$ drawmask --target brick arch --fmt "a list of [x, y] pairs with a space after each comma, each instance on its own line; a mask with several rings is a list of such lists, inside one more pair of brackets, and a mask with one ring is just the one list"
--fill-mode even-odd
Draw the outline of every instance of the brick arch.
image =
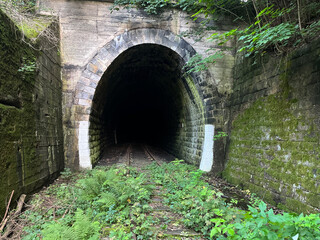
[[[78, 144], [79, 162], [80, 168], [92, 168], [90, 157], [89, 138], [89, 118], [92, 104], [92, 100], [97, 86], [102, 76], [112, 62], [122, 53], [134, 46], [145, 44], [157, 44], [168, 48], [177, 53], [186, 63], [196, 52], [192, 46], [183, 39], [167, 30], [147, 28], [145, 29], [138, 29], [127, 31], [117, 36], [100, 49], [95, 56], [91, 59], [82, 72], [81, 76], [76, 85], [74, 100], [74, 105], [76, 106], [74, 116], [77, 122], [78, 132]], [[200, 168], [206, 171], [210, 171], [213, 163], [213, 140], [214, 126], [208, 122], [209, 117], [207, 102], [203, 99], [205, 80], [200, 74], [192, 74], [191, 78], [195, 86], [201, 101], [202, 106], [204, 110], [204, 138]]]

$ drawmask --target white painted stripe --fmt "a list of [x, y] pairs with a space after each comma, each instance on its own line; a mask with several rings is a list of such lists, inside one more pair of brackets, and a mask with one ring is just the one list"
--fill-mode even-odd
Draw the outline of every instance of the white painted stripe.
[[213, 157], [214, 137], [214, 125], [205, 124], [205, 133], [203, 146], [202, 155], [201, 161], [199, 169], [203, 171], [210, 172], [212, 168], [213, 162]]
[[89, 138], [89, 122], [87, 121], [80, 121], [79, 125], [78, 134], [79, 161], [79, 165], [81, 169], [92, 169], [92, 166], [90, 157]]

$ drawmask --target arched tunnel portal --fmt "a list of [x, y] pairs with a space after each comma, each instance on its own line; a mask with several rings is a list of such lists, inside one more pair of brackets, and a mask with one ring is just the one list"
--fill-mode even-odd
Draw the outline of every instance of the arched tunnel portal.
[[91, 153], [93, 162], [97, 161], [110, 145], [117, 143], [140, 142], [159, 146], [178, 157], [193, 161], [200, 158], [203, 138], [204, 119], [202, 105], [199, 98], [191, 87], [187, 77], [182, 75], [182, 60], [180, 56], [169, 48], [155, 44], [142, 44], [130, 48], [118, 56], [103, 75], [95, 92], [91, 111], [89, 132]]
[[[198, 164], [203, 161], [205, 152], [209, 153], [212, 165], [213, 151], [213, 139], [209, 145], [206, 136], [207, 129], [205, 107], [199, 88], [197, 76], [185, 73], [183, 69], [186, 56], [182, 57], [181, 54], [162, 44], [152, 43], [142, 43], [129, 46], [118, 54], [109, 64], [105, 71], [100, 73], [101, 77], [97, 83], [90, 108], [90, 114], [88, 124], [88, 133], [84, 132], [83, 127], [79, 126], [79, 147], [80, 167], [83, 159], [89, 159], [92, 164], [96, 164], [111, 146], [115, 144], [138, 142], [158, 146], [177, 157], [191, 163]], [[87, 144], [89, 148], [89, 152], [82, 151], [80, 147]], [[83, 144], [83, 138], [88, 138], [87, 143]], [[92, 71], [98, 71], [91, 66]], [[209, 130], [213, 133], [213, 126]], [[84, 155], [89, 154], [89, 158]]]

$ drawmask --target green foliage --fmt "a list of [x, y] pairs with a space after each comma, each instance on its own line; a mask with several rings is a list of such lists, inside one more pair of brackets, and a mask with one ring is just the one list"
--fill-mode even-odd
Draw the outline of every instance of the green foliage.
[[[304, 27], [301, 31], [301, 34], [303, 38], [313, 38], [319, 36], [320, 28], [320, 20], [318, 21], [316, 21], [312, 23], [305, 28]], [[320, 13], [320, 6], [319, 8], [319, 15]], [[300, 39], [296, 40], [299, 41], [299, 40]]]
[[198, 2], [199, 4], [198, 0], [179, 0], [179, 2], [178, 0], [174, 6], [177, 7], [182, 10], [188, 12], [193, 12], [199, 9]]
[[111, 169], [107, 171], [102, 170], [93, 170], [87, 178], [79, 180], [77, 185], [79, 189], [79, 196], [82, 201], [87, 202], [92, 202], [93, 206], [100, 210], [104, 210], [108, 209], [112, 206], [121, 209], [127, 206], [131, 202], [137, 202], [139, 201], [144, 202], [150, 199], [151, 191], [148, 187], [143, 185], [146, 180], [144, 174], [136, 175], [136, 172], [130, 170], [130, 177], [129, 174], [129, 169]]
[[129, 240], [133, 238], [133, 233], [128, 233], [128, 231], [121, 226], [119, 226], [113, 230], [111, 230], [110, 235], [109, 235], [111, 239], [118, 239], [125, 240]]
[[214, 135], [214, 140], [217, 140], [222, 137], [226, 137], [229, 135], [225, 132], [221, 131], [219, 131], [218, 134]]
[[35, 72], [35, 71], [37, 67], [36, 68], [36, 63], [35, 58], [33, 59], [29, 59], [23, 58], [23, 62], [21, 67], [18, 70], [18, 72], [23, 72], [21, 73], [27, 74]]
[[187, 73], [196, 72], [200, 72], [207, 69], [208, 64], [211, 64], [216, 62], [216, 60], [223, 58], [224, 54], [222, 51], [216, 51], [215, 53], [210, 55], [206, 58], [203, 58], [202, 55], [198, 54], [194, 55], [186, 64], [184, 67]]
[[56, 222], [54, 221], [48, 223], [43, 226], [42, 235], [44, 240], [88, 240], [98, 240], [100, 235], [99, 232], [101, 227], [99, 222], [95, 221], [91, 221], [91, 217], [90, 214], [84, 214], [84, 210], [78, 209], [77, 210], [74, 217], [75, 221], [71, 227], [70, 227], [63, 221]]
[[236, 199], [228, 203], [222, 198], [223, 194], [209, 186], [202, 178], [203, 172], [197, 170], [193, 167], [183, 164], [176, 161], [159, 167], [155, 165], [151, 166], [154, 178], [165, 184], [167, 191], [165, 196], [165, 200], [170, 206], [175, 211], [183, 215], [183, 221], [186, 226], [202, 233], [210, 239], [290, 239], [296, 236], [300, 239], [320, 239], [320, 214], [312, 214], [308, 216], [301, 215], [297, 216], [288, 213], [278, 214], [274, 214], [273, 209], [267, 209], [267, 205], [262, 201], [255, 197], [252, 198], [252, 202], [247, 211], [236, 208], [233, 204], [237, 203]]
[[111, 9], [112, 11], [115, 10], [119, 10], [119, 7], [117, 6], [121, 6], [126, 8], [130, 8], [135, 7], [143, 9], [149, 14], [157, 14], [161, 8], [168, 6], [169, 2], [168, 0], [133, 0], [135, 1], [129, 0], [116, 0], [114, 1], [114, 5]]
[[[209, 63], [214, 63], [216, 59], [219, 59], [222, 54], [231, 49], [226, 47], [228, 42], [238, 39], [240, 47], [236, 51], [243, 52], [245, 57], [263, 55], [268, 52], [274, 52], [278, 54], [286, 53], [292, 49], [305, 43], [318, 36], [320, 32], [320, 23], [319, 19], [320, 4], [313, 1], [306, 3], [299, 8], [295, 3], [285, 4], [284, 9], [282, 4], [266, 4], [261, 1], [255, 8], [255, 14], [252, 14], [254, 3], [252, 0], [245, 3], [240, 1], [224, 1], [198, 0], [205, 5], [194, 15], [196, 20], [199, 14], [204, 14], [209, 19], [217, 20], [223, 13], [236, 20], [241, 20], [246, 23], [245, 27], [241, 26], [235, 29], [222, 33], [214, 33], [209, 37], [209, 41], [215, 42], [218, 46], [222, 47], [221, 53], [218, 57], [215, 53], [204, 58], [197, 55], [191, 58], [187, 64], [189, 71], [199, 72], [207, 69]], [[306, 9], [311, 9], [307, 13]], [[243, 14], [247, 12], [247, 17]], [[206, 24], [207, 20], [202, 23]], [[310, 8], [312, 6], [315, 8]]]
[[[273, 4], [265, 8], [257, 14], [255, 22], [243, 30], [239, 30], [236, 34], [240, 37], [238, 40], [242, 43], [242, 47], [237, 51], [241, 52], [243, 51], [246, 53], [245, 56], [260, 54], [260, 55], [264, 54], [267, 49], [272, 48], [277, 48], [278, 51], [281, 52], [281, 47], [288, 46], [289, 40], [296, 36], [299, 31], [298, 25], [290, 22], [283, 22], [276, 24], [275, 23], [278, 19], [286, 14], [293, 9], [275, 9]], [[263, 21], [261, 20], [263, 17], [268, 18], [268, 21]]]
[[211, 229], [214, 227], [214, 222], [210, 221], [217, 216], [223, 215], [226, 219], [230, 220], [241, 214], [242, 210], [236, 208], [232, 208], [230, 204], [226, 203], [222, 197], [222, 193], [214, 189], [202, 180], [203, 172], [190, 165], [182, 164], [178, 162], [172, 162], [174, 163], [164, 164], [160, 167], [154, 166], [153, 173], [153, 177], [160, 180], [166, 187], [165, 202], [175, 211], [183, 215], [183, 222], [186, 227], [190, 228], [203, 233], [205, 236], [209, 237]]
[[175, 8], [179, 8], [183, 10], [188, 12], [193, 11], [197, 9], [199, 9], [198, 4], [198, 0], [180, 0], [176, 1], [170, 0], [115, 0], [114, 3], [113, 7], [111, 8], [112, 12], [114, 10], [119, 10], [119, 7], [130, 8], [136, 7], [140, 9], [142, 9], [148, 14], [159, 14], [164, 8], [168, 8], [170, 7]]
[[211, 220], [216, 223], [214, 227], [211, 231], [210, 237], [218, 239], [270, 239], [320, 239], [320, 231], [319, 227], [320, 219], [319, 215], [312, 214], [306, 217], [303, 214], [296, 216], [287, 213], [279, 214], [274, 214], [272, 209], [267, 210], [267, 205], [261, 201], [257, 207], [249, 206], [249, 210], [241, 221], [236, 223], [231, 222], [227, 223], [224, 218], [216, 218]]
[[[60, 207], [53, 212], [41, 207], [43, 202], [40, 197], [33, 200], [37, 210], [22, 216], [34, 224], [24, 229], [27, 234], [24, 239], [37, 239], [42, 236], [45, 239], [99, 239], [99, 236], [104, 235], [108, 236], [110, 234], [114, 236], [121, 235], [121, 231], [118, 233], [112, 230], [104, 233], [100, 233], [101, 228], [112, 224], [113, 228], [125, 227], [130, 229], [135, 225], [139, 226], [134, 228], [134, 233], [142, 239], [151, 234], [149, 228], [150, 222], [143, 214], [151, 210], [148, 205], [153, 187], [145, 184], [146, 180], [145, 175], [137, 172], [134, 168], [121, 167], [108, 169], [102, 168], [98, 168], [88, 172], [73, 184], [69, 185], [64, 183], [50, 186], [46, 191], [46, 197], [55, 198], [56, 204]], [[62, 174], [62, 178], [72, 180], [76, 179], [68, 170]], [[78, 235], [78, 238], [73, 237]]]
[[2, 5], [7, 5], [9, 4], [16, 8], [16, 9], [20, 9], [20, 11], [27, 12], [35, 12], [36, 0], [1, 0], [2, 4], [1, 2], [0, 7], [4, 6]]
[[[24, 240], [35, 239], [73, 239], [77, 240], [92, 239], [100, 239], [107, 236], [112, 239], [154, 239], [158, 229], [154, 226], [159, 226], [159, 220], [150, 215], [151, 208], [149, 204], [151, 193], [154, 187], [146, 182], [146, 177], [132, 168], [122, 167], [106, 169], [96, 169], [89, 171], [74, 184], [51, 185], [45, 193], [56, 200], [55, 206], [62, 206], [55, 210], [42, 207], [46, 202], [43, 197], [33, 198], [33, 210], [28, 210], [22, 217], [34, 224], [24, 229], [26, 233]], [[268, 208], [266, 204], [257, 198], [253, 198], [248, 210], [243, 210], [235, 207], [237, 200], [226, 201], [222, 193], [204, 181], [204, 173], [193, 166], [184, 164], [182, 160], [177, 160], [159, 166], [154, 163], [146, 167], [150, 174], [150, 178], [158, 185], [162, 185], [164, 201], [174, 211], [182, 215], [182, 221], [185, 226], [201, 233], [208, 239], [320, 239], [320, 214], [301, 215], [297, 216], [288, 213], [274, 214], [273, 210]], [[65, 172], [62, 177], [70, 179], [72, 174]]]
[[73, 176], [73, 174], [70, 168], [65, 168], [63, 172], [61, 172], [61, 177], [65, 179], [71, 179]]
[[215, 21], [227, 16], [235, 21], [242, 20], [240, 21], [245, 22], [249, 20], [252, 14], [251, 15], [252, 7], [252, 2], [250, 1], [232, 0], [199, 0], [199, 5], [202, 7], [192, 16], [196, 18], [195, 19], [202, 14], [206, 17], [206, 18], [215, 20]]
[[253, 27], [252, 26], [253, 30], [251, 30], [251, 26], [242, 32], [239, 32], [240, 36], [238, 40], [243, 42], [243, 47], [238, 51], [240, 52], [244, 51], [246, 53], [245, 56], [247, 57], [253, 54], [255, 55], [258, 54], [263, 55], [269, 47], [273, 47], [277, 48], [281, 51], [279, 47], [287, 46], [290, 40], [296, 33], [298, 29], [293, 24], [289, 23], [282, 23], [272, 27], [270, 23], [266, 24], [258, 30]]
[[44, 29], [47, 28], [50, 24], [50, 22], [49, 21], [45, 21], [38, 19], [35, 18], [29, 21], [25, 20], [18, 23], [17, 24], [18, 27], [25, 36], [31, 40], [36, 40], [41, 34], [45, 33], [46, 30]]
[[29, 45], [33, 48], [37, 47], [35, 43], [40, 37], [45, 39], [54, 46], [57, 47], [59, 42], [59, 40], [55, 31], [49, 27], [51, 23], [58, 19], [54, 16], [42, 16], [37, 14], [36, 7], [36, 0], [29, 1], [23, 0], [0, 0], [0, 9], [4, 11], [16, 25], [22, 34], [17, 36], [21, 36], [21, 40]]

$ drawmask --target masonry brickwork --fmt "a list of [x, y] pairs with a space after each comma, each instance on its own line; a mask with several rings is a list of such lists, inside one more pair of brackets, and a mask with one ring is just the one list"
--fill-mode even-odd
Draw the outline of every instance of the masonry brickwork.
[[250, 190], [269, 202], [291, 211], [302, 212], [317, 212], [320, 208], [320, 85], [320, 40], [316, 40], [302, 48], [295, 51], [286, 57], [267, 56], [254, 62], [254, 58], [244, 59], [238, 56], [235, 72], [233, 91], [228, 105], [231, 111], [230, 132], [230, 144], [228, 148], [227, 163], [224, 175], [229, 181]]
[[[123, 52], [134, 46], [144, 44], [155, 44], [167, 47], [179, 55], [186, 62], [192, 53], [204, 54], [209, 47], [220, 48], [213, 42], [199, 41], [195, 38], [189, 37], [177, 37], [185, 32], [199, 28], [201, 19], [197, 22], [193, 21], [187, 13], [174, 9], [168, 10], [157, 16], [151, 16], [140, 10], [134, 9], [120, 9], [119, 11], [109, 12], [113, 3], [96, 1], [75, 1], [57, 0], [53, 1], [43, 0], [40, 3], [40, 13], [59, 15], [61, 28], [61, 44], [63, 72], [63, 101], [64, 109], [63, 118], [65, 137], [65, 149], [67, 166], [76, 169], [81, 165], [81, 159], [87, 159], [93, 157], [89, 162], [95, 162], [107, 142], [105, 135], [101, 137], [101, 132], [95, 123], [99, 125], [101, 121], [94, 114], [95, 110], [91, 106], [92, 100], [98, 90], [96, 87], [105, 72], [114, 60]], [[223, 115], [225, 102], [223, 94], [230, 91], [234, 58], [230, 52], [225, 59], [210, 67], [208, 71], [192, 78], [192, 83], [199, 95], [205, 118], [200, 129], [204, 129], [204, 124], [214, 124], [216, 131], [225, 129], [227, 125]], [[181, 145], [171, 150], [179, 157], [188, 159], [199, 165], [202, 151], [201, 146], [204, 138], [202, 134], [193, 138], [191, 133], [186, 132], [184, 138], [182, 134], [173, 145]], [[221, 171], [225, 147], [224, 141], [220, 141], [215, 148], [215, 162], [214, 167], [216, 171]], [[226, 19], [214, 24], [218, 33], [232, 28], [232, 23]], [[181, 146], [184, 146], [187, 154], [178, 154], [183, 152]], [[196, 119], [196, 115], [194, 111], [191, 119]], [[88, 137], [95, 142], [89, 142]], [[87, 131], [91, 127], [91, 134]], [[190, 127], [188, 131], [192, 131]]]
[[[15, 199], [21, 193], [32, 192], [58, 175], [64, 165], [72, 169], [91, 168], [101, 157], [105, 149], [114, 142], [113, 112], [122, 113], [114, 106], [118, 101], [121, 88], [123, 96], [130, 95], [130, 89], [138, 89], [133, 83], [141, 83], [150, 92], [144, 96], [146, 102], [154, 95], [165, 101], [161, 105], [153, 104], [154, 108], [168, 106], [164, 115], [167, 125], [165, 138], [162, 147], [178, 157], [198, 166], [204, 158], [213, 159], [212, 171], [221, 174], [231, 182], [257, 193], [266, 200], [288, 210], [310, 212], [320, 210], [319, 136], [320, 62], [320, 40], [316, 41], [286, 57], [278, 58], [266, 55], [255, 63], [253, 58], [243, 58], [239, 54], [235, 59], [232, 52], [201, 73], [187, 74], [182, 67], [195, 53], [204, 54], [209, 47], [219, 49], [215, 42], [198, 41], [192, 37], [181, 37], [184, 32], [199, 28], [199, 22], [194, 22], [187, 13], [174, 9], [169, 9], [156, 16], [151, 16], [137, 9], [124, 9], [110, 13], [111, 2], [102, 1], [40, 0], [39, 7], [40, 14], [53, 14], [59, 16], [59, 26], [51, 25], [60, 29], [61, 43], [60, 56], [56, 47], [37, 52], [19, 41], [19, 32], [4, 14], [0, 13], [1, 46], [0, 71], [0, 132], [1, 136], [0, 153], [0, 213], [5, 206], [6, 199], [12, 190], [16, 191]], [[225, 19], [212, 25], [220, 32], [231, 30], [233, 24]], [[228, 132], [229, 137], [216, 140], [212, 148], [213, 135], [221, 131]], [[153, 73], [140, 82], [139, 74], [145, 77], [143, 68]], [[125, 81], [125, 75], [134, 76], [131, 85]], [[36, 62], [36, 71], [30, 71], [30, 66]], [[149, 119], [160, 125], [162, 120]], [[44, 40], [40, 45], [48, 44]]]
[[[57, 177], [64, 166], [62, 122], [62, 108], [61, 103], [62, 97], [61, 66], [57, 48], [51, 46], [45, 41], [38, 43], [48, 50], [37, 51], [21, 41], [21, 34], [14, 24], [1, 10], [0, 13], [0, 92], [0, 183], [0, 216], [3, 213], [11, 193], [14, 189], [13, 203], [23, 193], [29, 194]], [[58, 31], [57, 23], [50, 26]]]

